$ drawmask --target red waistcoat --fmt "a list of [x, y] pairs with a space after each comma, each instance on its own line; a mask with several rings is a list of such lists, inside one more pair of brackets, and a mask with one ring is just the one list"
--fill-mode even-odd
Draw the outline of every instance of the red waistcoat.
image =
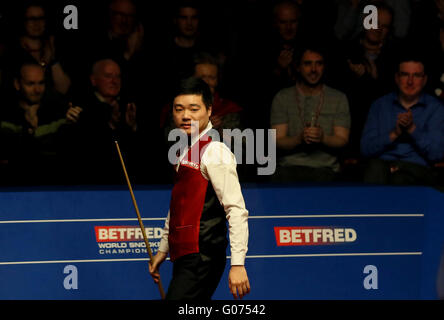
[[[200, 252], [199, 242], [199, 238], [201, 226], [201, 220], [207, 193], [208, 185], [209, 181], [204, 178], [200, 170], [200, 163], [202, 155], [211, 140], [206, 134], [199, 141], [195, 143], [182, 160], [178, 170], [175, 175], [174, 184], [171, 196], [170, 207], [169, 236], [170, 260], [174, 261], [183, 256], [188, 254]], [[197, 155], [196, 159], [192, 159], [191, 154]]]

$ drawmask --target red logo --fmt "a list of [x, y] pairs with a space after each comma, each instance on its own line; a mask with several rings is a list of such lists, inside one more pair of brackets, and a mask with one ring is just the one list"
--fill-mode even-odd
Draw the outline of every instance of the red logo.
[[[142, 231], [140, 227], [134, 226], [95, 226], [96, 242], [111, 242], [134, 241], [143, 241], [144, 239]], [[162, 228], [145, 227], [145, 232], [148, 239], [161, 238], [162, 232]]]
[[274, 228], [276, 240], [278, 246], [297, 246], [320, 245], [326, 245], [336, 243], [354, 242], [357, 238], [357, 234], [355, 230], [351, 228], [316, 226], [317, 227], [309, 226], [305, 226], [303, 227], [276, 227]]

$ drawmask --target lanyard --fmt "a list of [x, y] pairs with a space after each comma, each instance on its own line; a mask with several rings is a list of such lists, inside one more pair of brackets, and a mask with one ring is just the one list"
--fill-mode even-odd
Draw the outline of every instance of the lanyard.
[[[319, 126], [318, 120], [320, 115], [321, 110], [323, 106], [324, 100], [324, 86], [321, 87], [319, 102], [316, 108], [314, 113], [312, 112], [311, 122], [310, 122], [309, 126], [311, 127], [315, 127]], [[307, 126], [305, 122], [305, 108], [302, 108], [300, 98], [301, 94], [300, 90], [296, 84], [295, 96], [296, 94], [296, 103], [298, 110], [300, 120], [303, 128]]]

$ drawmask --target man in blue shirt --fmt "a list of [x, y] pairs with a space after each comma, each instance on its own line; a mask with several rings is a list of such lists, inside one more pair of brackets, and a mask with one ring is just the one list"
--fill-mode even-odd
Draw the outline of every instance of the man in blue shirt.
[[423, 92], [423, 89], [427, 82], [427, 78], [424, 62], [418, 57], [413, 55], [404, 57], [400, 60], [395, 80], [399, 92], [393, 92], [378, 99], [371, 106], [361, 140], [361, 152], [364, 157], [370, 158], [368, 166], [364, 174], [364, 181], [369, 183], [392, 184], [422, 184], [431, 185], [435, 184], [436, 175], [432, 168], [434, 163], [444, 160], [444, 107], [439, 100]]

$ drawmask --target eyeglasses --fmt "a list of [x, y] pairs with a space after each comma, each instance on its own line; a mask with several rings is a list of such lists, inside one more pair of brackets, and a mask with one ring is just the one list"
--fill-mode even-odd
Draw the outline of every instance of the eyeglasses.
[[136, 19], [136, 15], [134, 14], [128, 14], [118, 11], [112, 10], [111, 13], [112, 15], [120, 18], [135, 19]]
[[25, 20], [28, 22], [38, 22], [45, 21], [45, 16], [31, 16], [29, 17], [25, 17]]
[[402, 72], [398, 72], [399, 77], [404, 79], [408, 79], [411, 75], [414, 79], [421, 79], [425, 76], [424, 72], [412, 73]]

